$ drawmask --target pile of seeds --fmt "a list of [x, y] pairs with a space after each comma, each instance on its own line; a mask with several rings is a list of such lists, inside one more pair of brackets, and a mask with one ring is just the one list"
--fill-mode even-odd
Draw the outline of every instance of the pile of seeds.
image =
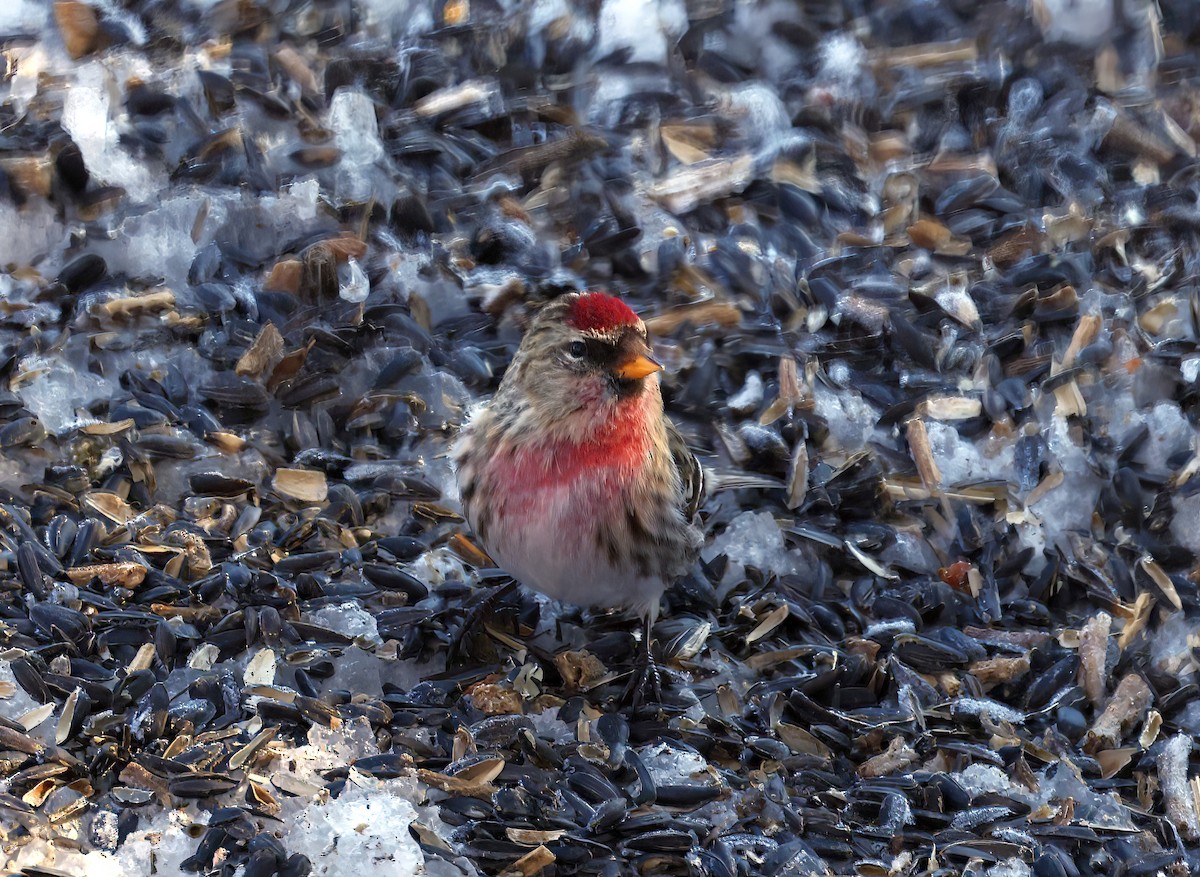
[[[1200, 866], [1197, 552], [1200, 548], [1200, 164], [1200, 11], [1188, 0], [797, 2], [790, 0], [185, 0], [6, 0], [0, 17], [0, 751], [0, 865], [22, 875], [504, 874], [959, 875], [1006, 877], [1194, 873]], [[447, 449], [469, 406], [492, 392], [537, 305], [565, 291], [595, 286], [625, 295], [654, 333], [670, 412], [712, 469], [775, 479], [778, 488], [725, 490], [706, 502], [704, 563], [669, 592], [655, 635], [666, 673], [661, 699], [636, 709], [619, 702], [637, 624], [506, 588], [459, 518]]]

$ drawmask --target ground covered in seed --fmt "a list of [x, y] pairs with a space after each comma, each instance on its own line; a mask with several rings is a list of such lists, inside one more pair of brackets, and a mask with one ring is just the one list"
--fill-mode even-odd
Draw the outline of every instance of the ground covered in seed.
[[[0, 776], [0, 867], [21, 875], [596, 874], [778, 875], [1184, 875], [1200, 869], [1197, 555], [1200, 550], [1200, 172], [1200, 12], [1186, 0], [795, 2], [791, 0], [292, 0], [6, 0], [0, 17]], [[704, 563], [669, 593], [655, 635], [664, 673], [662, 698], [636, 709], [620, 703], [638, 624], [506, 589], [459, 519], [447, 448], [469, 405], [492, 392], [538, 303], [589, 286], [626, 295], [655, 335], [670, 413], [713, 470], [776, 480], [777, 489], [724, 489], [706, 501]]]

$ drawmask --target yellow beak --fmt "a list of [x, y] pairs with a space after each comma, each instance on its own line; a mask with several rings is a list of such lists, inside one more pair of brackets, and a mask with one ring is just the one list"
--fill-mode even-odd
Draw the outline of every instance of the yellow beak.
[[644, 354], [637, 354], [632, 358], [620, 364], [614, 371], [617, 376], [623, 379], [631, 380], [643, 378], [655, 372], [662, 370], [663, 366], [648, 355]]

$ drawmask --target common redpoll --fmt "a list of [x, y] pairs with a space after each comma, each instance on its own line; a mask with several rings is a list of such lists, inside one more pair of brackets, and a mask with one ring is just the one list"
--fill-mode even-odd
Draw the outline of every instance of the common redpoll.
[[664, 414], [658, 374], [662, 366], [652, 358], [643, 321], [623, 301], [599, 291], [564, 295], [544, 307], [534, 320], [492, 400], [466, 422], [454, 452], [461, 498], [467, 521], [494, 560], [522, 583], [553, 598], [584, 606], [635, 609], [652, 625], [665, 588], [692, 565], [701, 543], [701, 532], [693, 522], [702, 493], [703, 471], [672, 422]]

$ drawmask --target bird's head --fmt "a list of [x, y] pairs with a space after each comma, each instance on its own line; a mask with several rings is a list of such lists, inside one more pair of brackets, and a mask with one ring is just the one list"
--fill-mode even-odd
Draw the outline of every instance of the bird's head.
[[529, 404], [549, 419], [567, 416], [585, 410], [599, 414], [614, 412], [642, 397], [650, 381], [657, 383], [653, 375], [663, 367], [651, 356], [645, 324], [625, 302], [602, 291], [566, 294], [543, 307], [530, 327], [504, 383], [518, 382]]

